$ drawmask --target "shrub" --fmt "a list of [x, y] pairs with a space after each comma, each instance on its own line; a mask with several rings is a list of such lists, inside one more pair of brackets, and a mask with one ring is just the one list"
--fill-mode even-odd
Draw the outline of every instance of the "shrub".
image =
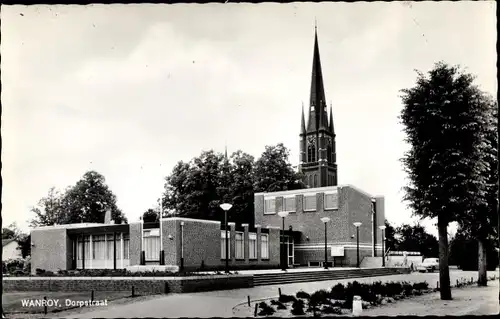
[[262, 310], [257, 314], [260, 316], [269, 316], [274, 314], [275, 312], [276, 311], [265, 302], [261, 302], [260, 304], [259, 302], [259, 308]]
[[336, 300], [344, 300], [345, 296], [345, 290], [344, 286], [340, 283], [332, 287], [330, 294], [330, 298]]
[[4, 262], [2, 262], [3, 272], [4, 273], [13, 275], [22, 274], [24, 273], [25, 265], [25, 260], [21, 258], [18, 258], [14, 259], [9, 259]]
[[283, 303], [294, 302], [296, 300], [298, 300], [292, 295], [281, 294], [279, 298], [279, 302]]
[[406, 296], [411, 296], [413, 293], [413, 285], [407, 282], [403, 282], [402, 286], [403, 290], [403, 294]]
[[[292, 307], [291, 313], [294, 315], [303, 315], [305, 314], [304, 309], [304, 302], [300, 299], [298, 299], [293, 302]], [[299, 298], [301, 297], [296, 296]]]
[[322, 311], [326, 314], [334, 314], [341, 315], [342, 313], [342, 312], [341, 308], [333, 306], [326, 306], [328, 307], [324, 307]]
[[386, 296], [391, 296], [400, 295], [403, 291], [403, 287], [401, 283], [399, 282], [388, 282], [390, 283], [386, 283]]
[[427, 290], [428, 288], [428, 283], [426, 282], [420, 282], [418, 283], [414, 283], [413, 285], [413, 289], [418, 290]]
[[283, 303], [279, 302], [277, 305], [277, 309], [282, 309], [280, 310], [284, 309], [288, 309], [287, 308]]
[[329, 295], [327, 291], [325, 290], [318, 290], [311, 295], [309, 302], [310, 305], [315, 305], [313, 306], [324, 304], [328, 304], [329, 302], [329, 298], [328, 300]]
[[302, 291], [297, 292], [296, 297], [299, 298], [306, 299], [310, 299], [311, 297], [308, 293], [301, 290]]

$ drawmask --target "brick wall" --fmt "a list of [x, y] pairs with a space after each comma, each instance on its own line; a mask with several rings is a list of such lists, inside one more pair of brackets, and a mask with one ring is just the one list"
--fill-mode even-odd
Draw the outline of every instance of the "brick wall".
[[162, 230], [163, 246], [165, 262], [165, 265], [180, 265], [180, 223], [172, 221], [168, 219], [164, 219], [162, 222]]
[[[349, 212], [349, 221], [348, 226], [350, 236], [356, 236], [356, 227], [352, 224], [355, 222], [362, 222], [362, 224], [359, 228], [359, 240], [360, 244], [372, 245], [372, 218], [371, 214], [372, 208], [372, 203], [371, 198], [352, 188], [346, 187], [345, 186], [344, 190], [347, 194], [347, 204]], [[354, 238], [353, 243], [356, 244], [356, 238]]]
[[135, 223], [131, 223], [129, 227], [130, 235], [129, 233], [130, 238], [129, 243], [129, 253], [130, 265], [140, 265], [140, 259], [142, 247], [142, 225], [139, 221]]
[[167, 292], [176, 293], [185, 293], [189, 292], [219, 290], [243, 288], [249, 288], [253, 287], [253, 276], [233, 275], [231, 277], [221, 276], [189, 278], [190, 277], [178, 278], [144, 278], [136, 277], [132, 279], [130, 277], [102, 278], [55, 277], [55, 278], [40, 277], [22, 278], [3, 278], [3, 289], [5, 292], [16, 291], [88, 291], [90, 295], [90, 290], [101, 291], [131, 291], [133, 285], [135, 292], [142, 292], [163, 293]]
[[71, 268], [72, 245], [67, 235], [67, 230], [63, 228], [59, 229], [36, 229], [31, 232], [31, 270], [32, 274], [35, 274], [37, 268], [43, 269], [51, 271], [66, 270]]

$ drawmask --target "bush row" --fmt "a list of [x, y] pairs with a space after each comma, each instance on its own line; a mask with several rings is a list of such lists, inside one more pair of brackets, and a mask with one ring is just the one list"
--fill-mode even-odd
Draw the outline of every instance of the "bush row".
[[277, 309], [287, 309], [286, 304], [291, 302], [291, 314], [297, 316], [304, 315], [308, 312], [318, 316], [319, 313], [328, 314], [342, 314], [342, 309], [351, 310], [354, 296], [360, 296], [362, 300], [364, 309], [371, 305], [376, 305], [393, 301], [399, 299], [414, 295], [421, 295], [425, 292], [431, 291], [427, 282], [414, 283], [404, 282], [389, 282], [383, 283], [379, 281], [369, 284], [361, 283], [354, 281], [344, 285], [340, 283], [332, 287], [330, 291], [324, 290], [319, 290], [311, 294], [301, 291], [297, 292], [296, 296], [281, 294], [278, 300], [272, 300], [269, 306], [265, 301], [259, 304], [259, 316], [268, 316], [273, 314], [276, 310], [271, 306], [276, 306]]
[[[36, 275], [42, 277], [156, 277], [201, 276], [221, 275], [225, 273], [218, 271], [211, 273], [185, 272], [157, 271], [158, 270], [134, 272], [124, 269], [93, 269], [71, 270], [60, 270], [56, 272], [49, 271], [37, 268], [36, 271]], [[17, 264], [12, 263], [11, 268], [19, 270], [15, 271], [7, 272], [10, 276], [30, 276], [30, 270], [29, 266], [25, 271], [22, 271], [17, 268]], [[236, 271], [229, 274], [239, 274]]]

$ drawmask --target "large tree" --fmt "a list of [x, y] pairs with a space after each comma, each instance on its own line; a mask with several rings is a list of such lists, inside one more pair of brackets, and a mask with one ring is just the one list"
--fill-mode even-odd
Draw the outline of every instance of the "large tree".
[[480, 177], [475, 185], [476, 187], [476, 199], [470, 203], [469, 209], [459, 221], [462, 231], [468, 233], [477, 240], [478, 254], [478, 285], [483, 286], [487, 286], [487, 264], [488, 246], [490, 246], [493, 238], [498, 238], [497, 230], [498, 220], [497, 206], [498, 194], [498, 172], [497, 168], [498, 164], [498, 131], [497, 127], [498, 107], [496, 102], [489, 96], [481, 93], [478, 97], [479, 105], [482, 109], [482, 121], [479, 126], [482, 131], [482, 137], [480, 143], [476, 146], [480, 152], [480, 160], [476, 161], [475, 165]]
[[127, 220], [121, 211], [117, 206], [116, 201], [116, 196], [109, 188], [106, 183], [104, 176], [94, 171], [88, 171], [83, 176], [75, 185], [67, 190], [61, 202], [65, 215], [64, 223], [95, 222], [104, 222], [104, 217], [107, 210], [111, 210], [111, 219], [117, 223], [126, 222]]
[[62, 199], [63, 195], [53, 187], [49, 189], [47, 196], [39, 200], [38, 205], [31, 209], [35, 216], [30, 222], [30, 227], [47, 226], [47, 225], [62, 224], [64, 219], [65, 212], [62, 208]]
[[289, 161], [289, 150], [281, 143], [274, 146], [266, 146], [264, 151], [259, 159], [256, 161], [253, 174], [254, 180], [254, 192], [272, 192], [285, 190], [302, 189], [306, 187], [303, 181], [303, 177], [293, 169]]
[[111, 210], [111, 217], [116, 223], [127, 222], [126, 218], [116, 204], [116, 197], [106, 184], [104, 176], [94, 171], [88, 171], [83, 176], [74, 186], [68, 188], [63, 195], [53, 188], [50, 189], [47, 197], [42, 198], [39, 202], [38, 206], [32, 209], [35, 215], [29, 224], [33, 227], [48, 225], [87, 222], [96, 222], [103, 223], [106, 210]]
[[178, 162], [170, 175], [166, 177], [165, 190], [163, 197], [163, 207], [167, 210], [176, 210], [176, 215], [194, 218], [224, 221], [224, 215], [219, 205], [225, 202], [233, 204], [228, 216], [228, 221], [239, 223], [245, 223], [254, 224], [254, 207], [253, 200], [254, 192], [294, 189], [306, 187], [301, 180], [301, 176], [293, 170], [288, 158], [289, 150], [281, 144], [275, 146], [268, 146], [256, 163], [254, 157], [239, 150], [235, 152], [228, 159], [225, 155], [211, 151], [206, 151], [189, 162]]
[[477, 200], [476, 196], [478, 176], [477, 163], [481, 156], [477, 146], [481, 138], [479, 123], [480, 112], [479, 90], [473, 84], [474, 78], [457, 67], [438, 62], [426, 75], [417, 71], [417, 81], [414, 87], [402, 90], [403, 109], [400, 116], [406, 135], [406, 141], [410, 147], [402, 160], [410, 182], [405, 188], [405, 199], [415, 214], [421, 217], [437, 218], [439, 240], [440, 292], [442, 300], [452, 300], [448, 263], [448, 248], [447, 227], [450, 222], [459, 220], [472, 201]]

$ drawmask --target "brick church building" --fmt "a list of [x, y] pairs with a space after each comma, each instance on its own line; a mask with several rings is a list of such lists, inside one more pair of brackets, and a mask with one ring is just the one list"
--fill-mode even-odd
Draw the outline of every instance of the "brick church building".
[[[377, 226], [384, 225], [384, 197], [373, 196], [351, 185], [337, 185], [338, 181], [335, 134], [332, 109], [328, 113], [321, 65], [317, 32], [315, 29], [311, 86], [307, 125], [303, 108], [300, 135], [300, 161], [299, 170], [305, 175], [306, 189], [266, 193], [255, 193], [254, 198], [255, 225], [229, 223], [227, 238], [225, 226], [221, 222], [183, 218], [162, 218], [160, 222], [146, 223], [142, 221], [117, 225], [110, 222], [89, 224], [76, 224], [39, 227], [31, 231], [32, 249], [32, 273], [38, 268], [55, 271], [59, 269], [122, 268], [132, 269], [157, 265], [171, 269], [222, 269], [226, 261], [225, 242], [229, 242], [228, 258], [231, 269], [266, 268], [277, 268], [282, 262], [290, 266], [321, 266], [325, 259], [325, 228], [327, 233], [326, 243], [328, 264], [338, 267], [357, 265], [358, 248], [360, 258], [381, 256], [381, 245], [382, 235]], [[329, 222], [324, 222], [326, 216]]]

